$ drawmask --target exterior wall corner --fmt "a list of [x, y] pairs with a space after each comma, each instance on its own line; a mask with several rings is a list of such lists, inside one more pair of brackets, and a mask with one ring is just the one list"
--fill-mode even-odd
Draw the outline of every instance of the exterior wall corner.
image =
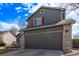
[[22, 30], [20, 37], [20, 48], [23, 49], [25, 48], [25, 41], [24, 32]]
[[71, 30], [72, 32], [71, 28], [72, 30], [72, 25], [71, 24], [69, 25], [63, 25], [63, 51], [66, 52], [71, 52], [72, 50], [72, 38], [71, 33], [72, 35]]

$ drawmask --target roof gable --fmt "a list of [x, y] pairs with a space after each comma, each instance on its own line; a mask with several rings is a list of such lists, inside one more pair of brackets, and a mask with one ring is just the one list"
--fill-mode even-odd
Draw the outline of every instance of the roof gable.
[[64, 8], [52, 7], [43, 6], [39, 7], [31, 16], [27, 17], [29, 18], [25, 21], [27, 21], [34, 15], [39, 11], [41, 10], [39, 9], [51, 9], [55, 10], [53, 9], [58, 10], [66, 10]]

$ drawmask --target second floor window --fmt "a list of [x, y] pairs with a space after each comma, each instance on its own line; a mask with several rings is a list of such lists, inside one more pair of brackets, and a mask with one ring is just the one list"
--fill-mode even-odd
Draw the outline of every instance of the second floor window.
[[37, 26], [37, 19], [34, 19], [33, 24], [35, 26]]
[[34, 18], [33, 21], [33, 26], [37, 26], [42, 25], [42, 17], [37, 17], [39, 18]]

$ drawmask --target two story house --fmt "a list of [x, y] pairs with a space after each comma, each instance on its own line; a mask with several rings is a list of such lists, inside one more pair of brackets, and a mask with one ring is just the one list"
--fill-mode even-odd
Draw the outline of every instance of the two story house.
[[72, 25], [72, 24], [76, 22], [72, 19], [65, 19], [65, 9], [63, 8], [55, 8], [51, 7], [41, 6], [38, 10], [31, 15], [26, 21], [28, 22], [28, 24], [27, 28], [26, 28], [22, 30], [21, 29], [22, 37], [20, 40], [21, 40], [21, 47], [24, 48], [30, 48], [34, 49], [32, 48], [37, 49], [47, 49], [60, 50], [66, 52], [70, 52], [72, 47], [72, 45], [71, 40], [72, 42], [71, 37], [71, 33], [72, 29], [71, 31]]

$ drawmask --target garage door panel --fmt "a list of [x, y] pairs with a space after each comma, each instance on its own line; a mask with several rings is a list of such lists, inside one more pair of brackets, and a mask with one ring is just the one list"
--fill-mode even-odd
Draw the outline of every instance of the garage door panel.
[[43, 48], [44, 49], [45, 48], [50, 49], [54, 49], [61, 50], [62, 48], [62, 32], [61, 31], [57, 32], [53, 32], [47, 33], [38, 34], [40, 33], [31, 35], [26, 35], [26, 38], [25, 43], [26, 41], [25, 47], [28, 48]]

